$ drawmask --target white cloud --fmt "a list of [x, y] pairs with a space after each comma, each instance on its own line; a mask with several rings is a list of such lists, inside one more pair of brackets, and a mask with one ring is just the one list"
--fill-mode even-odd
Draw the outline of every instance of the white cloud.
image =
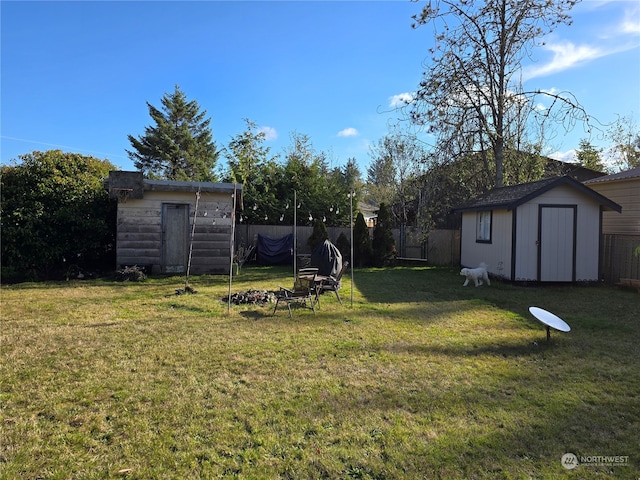
[[264, 133], [266, 142], [267, 141], [275, 140], [278, 138], [278, 134], [275, 128], [267, 126], [262, 126], [264, 127], [260, 127], [258, 131], [261, 133]]
[[399, 94], [389, 97], [390, 102], [389, 105], [392, 108], [400, 107], [406, 105], [410, 103], [414, 100], [413, 94], [407, 92]]
[[576, 153], [575, 148], [564, 152], [557, 151], [548, 155], [550, 158], [561, 161], [571, 163], [576, 161]]
[[632, 13], [633, 14], [628, 13], [621, 25], [621, 31], [626, 34], [630, 34], [635, 35], [640, 34], [640, 18], [636, 12]]
[[545, 45], [544, 49], [553, 52], [553, 58], [548, 63], [541, 65], [533, 65], [525, 68], [523, 75], [526, 80], [556, 73], [566, 70], [612, 53], [597, 47], [593, 47], [588, 45], [576, 45], [569, 41], [554, 43], [549, 43]]
[[349, 137], [356, 136], [360, 133], [355, 128], [351, 127], [344, 129], [337, 133], [338, 137]]

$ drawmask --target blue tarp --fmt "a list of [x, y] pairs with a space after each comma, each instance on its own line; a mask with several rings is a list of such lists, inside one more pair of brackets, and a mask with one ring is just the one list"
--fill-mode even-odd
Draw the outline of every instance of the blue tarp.
[[256, 253], [258, 263], [264, 265], [284, 265], [293, 263], [293, 234], [289, 234], [283, 237], [274, 239], [258, 233]]

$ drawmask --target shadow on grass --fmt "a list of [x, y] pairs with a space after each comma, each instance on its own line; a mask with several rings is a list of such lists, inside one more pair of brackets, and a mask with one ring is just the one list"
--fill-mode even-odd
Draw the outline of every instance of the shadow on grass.
[[405, 353], [413, 355], [430, 356], [436, 354], [456, 357], [495, 356], [506, 358], [521, 357], [534, 355], [538, 355], [550, 348], [554, 348], [555, 344], [537, 343], [530, 342], [498, 343], [497, 340], [495, 344], [447, 345], [421, 344], [396, 343], [387, 345], [382, 349], [391, 353]]
[[239, 315], [247, 319], [254, 320], [260, 320], [265, 319], [274, 318], [273, 314], [273, 309], [267, 306], [260, 310], [249, 310], [239, 311]]

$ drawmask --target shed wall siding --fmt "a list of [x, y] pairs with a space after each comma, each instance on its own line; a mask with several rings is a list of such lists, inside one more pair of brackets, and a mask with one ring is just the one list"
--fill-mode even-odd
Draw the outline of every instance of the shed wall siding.
[[622, 213], [610, 211], [603, 212], [603, 233], [608, 234], [631, 235], [640, 235], [640, 179], [632, 178], [634, 179], [589, 184], [588, 186], [594, 190], [622, 206]]
[[476, 212], [464, 212], [462, 218], [461, 249], [461, 264], [467, 267], [474, 268], [485, 262], [487, 270], [492, 274], [509, 278], [509, 266], [511, 262], [511, 244], [512, 214], [506, 210], [494, 210], [492, 218], [492, 226], [491, 243], [476, 243]]
[[518, 206], [518, 213], [516, 239], [516, 280], [524, 280], [537, 279], [538, 247], [536, 243], [538, 236], [538, 210], [540, 205], [577, 205], [576, 246], [576, 281], [598, 281], [600, 205], [586, 196], [567, 186], [563, 185], [536, 197], [526, 204]]
[[[181, 192], [145, 191], [143, 199], [129, 199], [125, 202], [120, 202], [118, 206], [117, 237], [117, 265], [151, 265], [153, 273], [160, 273], [162, 266], [163, 237], [162, 226], [162, 204], [189, 204], [189, 231], [184, 233], [190, 239], [195, 209], [196, 193]], [[194, 236], [191, 267], [191, 272], [195, 274], [224, 272], [230, 269], [230, 245], [232, 201], [231, 195], [204, 192], [200, 194]]]
[[[534, 198], [529, 202], [518, 207], [515, 213], [516, 217], [515, 234], [513, 236], [513, 212], [505, 210], [494, 210], [492, 222], [492, 242], [488, 244], [476, 242], [476, 212], [464, 212], [462, 216], [461, 249], [461, 265], [473, 268], [482, 262], [487, 263], [489, 272], [509, 280], [524, 281], [538, 281], [539, 250], [538, 243], [540, 206], [576, 206], [576, 263], [575, 280], [580, 281], [595, 281], [599, 280], [600, 205], [589, 197], [568, 186], [562, 185]], [[512, 279], [512, 239], [515, 235], [515, 266]]]
[[537, 280], [538, 251], [538, 204], [532, 202], [517, 207], [516, 234], [516, 247], [514, 280], [519, 281], [533, 281]]

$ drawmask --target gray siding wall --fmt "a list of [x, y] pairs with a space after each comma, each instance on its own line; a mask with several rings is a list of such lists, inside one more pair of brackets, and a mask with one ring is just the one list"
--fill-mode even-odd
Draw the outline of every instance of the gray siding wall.
[[505, 210], [494, 210], [492, 222], [492, 240], [490, 244], [476, 242], [476, 212], [464, 212], [462, 219], [461, 246], [461, 264], [468, 267], [474, 267], [483, 262], [487, 264], [489, 272], [509, 280], [525, 281], [536, 280], [538, 276], [538, 233], [539, 209], [540, 205], [576, 205], [577, 224], [576, 231], [576, 281], [598, 281], [600, 205], [588, 197], [567, 186], [561, 186], [536, 197], [526, 204], [519, 206], [516, 213], [515, 277], [511, 279], [512, 227], [513, 212]]
[[510, 280], [511, 250], [512, 238], [511, 234], [512, 226], [512, 213], [506, 210], [494, 210], [492, 215], [491, 236], [491, 243], [477, 243], [476, 238], [476, 222], [477, 212], [465, 212], [462, 217], [461, 248], [461, 264], [466, 267], [474, 268], [483, 263], [487, 265], [488, 272]]
[[640, 179], [636, 178], [632, 179], [589, 184], [588, 186], [623, 207], [621, 213], [610, 211], [603, 212], [603, 234], [632, 235], [640, 235]]
[[[117, 256], [116, 261], [119, 267], [126, 265], [141, 265], [150, 266], [154, 274], [162, 271], [163, 257], [162, 207], [164, 203], [189, 205], [189, 230], [184, 233], [190, 241], [196, 209], [196, 193], [175, 192], [145, 191], [143, 199], [129, 199], [125, 202], [119, 202], [117, 226]], [[201, 193], [198, 205], [194, 235], [191, 268], [192, 274], [211, 273], [221, 273], [229, 270], [232, 201], [231, 195], [208, 193]]]

